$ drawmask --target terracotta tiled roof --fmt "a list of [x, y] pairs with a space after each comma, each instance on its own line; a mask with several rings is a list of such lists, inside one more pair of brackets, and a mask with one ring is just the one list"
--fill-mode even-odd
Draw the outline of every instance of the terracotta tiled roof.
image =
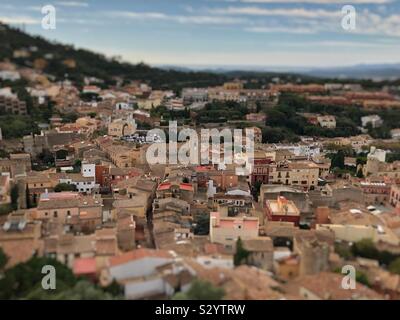
[[171, 183], [162, 183], [158, 186], [157, 190], [161, 191], [168, 190], [170, 189], [171, 185]]
[[321, 299], [330, 300], [342, 300], [365, 299], [384, 299], [381, 295], [358, 282], [355, 290], [346, 290], [342, 288], [343, 275], [334, 273], [324, 272], [314, 275], [310, 275], [299, 278], [296, 282], [300, 288], [302, 287], [310, 291]]
[[94, 274], [96, 273], [96, 259], [94, 258], [77, 258], [79, 259], [74, 259], [73, 270], [73, 271], [75, 275]]
[[110, 258], [110, 266], [114, 266], [126, 263], [135, 260], [137, 260], [145, 258], [159, 258], [172, 259], [173, 257], [171, 253], [167, 251], [163, 250], [157, 250], [141, 248], [141, 249], [134, 250], [123, 254], [122, 255]]

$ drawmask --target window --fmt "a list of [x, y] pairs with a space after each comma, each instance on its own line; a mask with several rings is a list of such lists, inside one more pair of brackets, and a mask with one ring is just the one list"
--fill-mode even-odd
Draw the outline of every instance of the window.
[[57, 218], [58, 216], [58, 212], [56, 211], [54, 211], [54, 218]]
[[67, 210], [67, 216], [71, 216], [70, 210]]

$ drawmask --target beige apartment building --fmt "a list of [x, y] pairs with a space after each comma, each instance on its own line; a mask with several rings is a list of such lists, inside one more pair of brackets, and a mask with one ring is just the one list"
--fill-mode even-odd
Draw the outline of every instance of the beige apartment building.
[[102, 200], [100, 195], [84, 196], [75, 192], [67, 192], [51, 193], [45, 192], [40, 197], [35, 215], [33, 216], [38, 220], [55, 222], [60, 224], [69, 226], [73, 230], [88, 232], [93, 231], [102, 224]]
[[269, 182], [273, 184], [281, 184], [301, 187], [305, 190], [313, 190], [318, 185], [318, 181], [320, 169], [318, 165], [310, 161], [303, 161], [301, 162], [293, 162], [281, 164], [277, 164], [270, 167], [269, 178]]
[[131, 135], [135, 133], [137, 128], [136, 124], [134, 119], [130, 118], [126, 120], [124, 119], [117, 119], [112, 122], [108, 125], [108, 135], [115, 137], [122, 137], [127, 135]]
[[2, 109], [5, 114], [27, 115], [27, 110], [26, 103], [25, 101], [21, 101], [17, 98], [4, 96], [0, 96], [0, 109]]
[[390, 195], [389, 201], [392, 206], [397, 207], [399, 206], [400, 200], [400, 189], [399, 185], [395, 184], [394, 184], [391, 186]]
[[146, 151], [146, 147], [135, 148], [122, 145], [112, 145], [105, 147], [104, 151], [105, 151], [113, 164], [119, 168], [128, 168], [132, 167], [136, 164], [143, 164], [145, 159]]
[[254, 239], [258, 237], [259, 231], [259, 219], [255, 217], [221, 217], [220, 212], [210, 212], [210, 242], [224, 245], [225, 249], [234, 251], [236, 247], [236, 241], [240, 238], [244, 240]]
[[43, 243], [41, 239], [41, 226], [40, 222], [34, 222], [29, 219], [27, 210], [18, 210], [9, 214], [5, 222], [0, 227], [0, 247], [9, 258], [6, 267], [10, 267], [28, 260], [35, 254], [42, 255], [43, 251]]

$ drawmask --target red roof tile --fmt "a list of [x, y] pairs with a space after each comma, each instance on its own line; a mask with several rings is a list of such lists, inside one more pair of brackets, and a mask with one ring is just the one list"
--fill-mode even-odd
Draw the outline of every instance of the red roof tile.
[[141, 248], [141, 249], [134, 250], [123, 254], [118, 256], [112, 257], [110, 259], [110, 266], [114, 266], [126, 263], [135, 260], [137, 260], [145, 258], [159, 258], [172, 259], [173, 257], [170, 252], [169, 252], [165, 250], [158, 250]]
[[193, 187], [192, 184], [188, 183], [181, 183], [180, 185], [180, 189], [189, 191], [193, 191]]
[[96, 262], [95, 258], [77, 258], [79, 259], [74, 259], [73, 270], [74, 274], [76, 275], [91, 274], [95, 274], [96, 272]]
[[171, 183], [162, 183], [158, 186], [157, 190], [161, 191], [166, 190], [167, 190], [171, 187]]

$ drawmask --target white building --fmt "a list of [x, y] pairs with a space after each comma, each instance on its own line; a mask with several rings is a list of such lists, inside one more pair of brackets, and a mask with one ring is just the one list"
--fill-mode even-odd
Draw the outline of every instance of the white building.
[[207, 89], [199, 88], [184, 88], [182, 91], [182, 97], [185, 102], [204, 102], [208, 101], [208, 91]]
[[2, 70], [4, 71], [0, 71], [0, 77], [2, 80], [6, 80], [15, 81], [20, 79], [20, 75], [18, 71], [12, 71]]
[[367, 116], [361, 117], [362, 126], [365, 127], [369, 124], [371, 124], [373, 129], [381, 126], [383, 123], [383, 122], [379, 115], [369, 115], [371, 116]]
[[274, 144], [273, 147], [274, 150], [287, 150], [293, 153], [295, 156], [300, 157], [306, 157], [311, 158], [319, 155], [320, 153], [320, 145], [317, 143], [300, 143], [296, 144]]
[[[123, 254], [119, 256], [112, 257], [110, 260], [109, 273], [107, 277], [109, 282], [114, 279], [124, 285], [125, 299], [138, 299], [151, 297], [155, 295], [161, 295], [172, 296], [176, 289], [170, 285], [162, 271], [162, 267], [173, 264], [172, 268], [165, 271], [170, 275], [181, 273], [182, 269], [178, 264], [174, 264], [175, 257], [171, 252], [163, 250], [157, 250], [140, 248]], [[186, 290], [190, 287], [186, 285], [182, 290]]]
[[95, 181], [95, 164], [91, 164], [83, 163], [81, 167], [81, 173], [66, 173], [64, 177], [60, 178], [59, 181], [61, 183], [71, 184], [75, 185], [78, 192], [82, 192], [91, 193], [99, 188]]
[[386, 151], [381, 149], [376, 149], [376, 147], [372, 146], [371, 147], [370, 152], [367, 157], [369, 159], [375, 159], [382, 162], [385, 162], [386, 158]]
[[322, 128], [327, 128], [332, 129], [336, 128], [336, 120], [334, 116], [330, 115], [326, 115], [322, 116], [318, 116], [317, 119], [317, 120], [319, 124]]
[[391, 137], [394, 139], [400, 139], [400, 128], [395, 128], [397, 129], [393, 129], [389, 132], [391, 133]]
[[129, 103], [123, 102], [118, 102], [117, 104], [116, 102], [115, 109], [118, 110], [133, 110], [133, 105]]

